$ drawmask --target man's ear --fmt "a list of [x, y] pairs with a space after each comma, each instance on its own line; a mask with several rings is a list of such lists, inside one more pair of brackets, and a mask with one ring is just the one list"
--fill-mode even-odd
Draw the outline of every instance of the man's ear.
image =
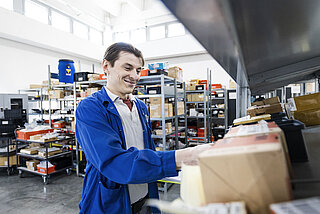
[[110, 74], [109, 73], [108, 68], [109, 70], [110, 64], [107, 60], [104, 59], [102, 63], [103, 70], [106, 75]]

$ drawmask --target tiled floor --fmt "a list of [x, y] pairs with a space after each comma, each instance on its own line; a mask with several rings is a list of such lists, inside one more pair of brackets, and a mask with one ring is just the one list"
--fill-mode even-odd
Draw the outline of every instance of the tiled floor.
[[[79, 212], [78, 206], [81, 196], [83, 178], [75, 176], [75, 174], [67, 176], [65, 172], [52, 177], [50, 184], [44, 185], [41, 177], [29, 174], [25, 174], [25, 178], [21, 178], [16, 174], [11, 176], [7, 176], [6, 171], [1, 168], [0, 177], [0, 213], [7, 214], [51, 214], [55, 213], [72, 214]], [[166, 199], [161, 192], [159, 197], [164, 200], [173, 200], [179, 197], [179, 185], [174, 185], [169, 189]]]

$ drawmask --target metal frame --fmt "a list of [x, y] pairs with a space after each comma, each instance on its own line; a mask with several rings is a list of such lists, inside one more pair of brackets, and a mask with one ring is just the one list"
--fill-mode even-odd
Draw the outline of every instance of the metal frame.
[[[17, 168], [19, 171], [19, 176], [23, 178], [23, 172], [27, 172], [38, 175], [41, 175], [43, 179], [43, 184], [48, 184], [49, 182], [50, 175], [53, 174], [66, 170], [68, 176], [71, 172], [72, 167], [73, 169], [73, 156], [72, 151], [64, 152], [49, 157], [48, 154], [48, 148], [51, 147], [52, 143], [58, 143], [61, 141], [70, 141], [74, 142], [75, 138], [69, 138], [67, 139], [50, 141], [48, 142], [43, 142], [26, 140], [16, 139], [16, 148]], [[36, 143], [44, 145], [46, 150], [46, 155], [45, 157], [41, 157], [39, 156], [20, 153], [18, 153], [18, 148], [19, 142], [24, 143]], [[46, 172], [45, 174], [30, 170], [25, 167], [19, 166], [19, 157], [25, 158], [29, 158], [39, 160], [46, 161]], [[70, 155], [71, 157], [71, 161], [72, 165], [71, 166], [67, 166], [61, 169], [55, 171], [49, 174], [48, 171], [48, 164], [49, 160], [54, 158], [57, 157], [63, 156], [65, 155]], [[73, 142], [72, 147], [74, 144]]]

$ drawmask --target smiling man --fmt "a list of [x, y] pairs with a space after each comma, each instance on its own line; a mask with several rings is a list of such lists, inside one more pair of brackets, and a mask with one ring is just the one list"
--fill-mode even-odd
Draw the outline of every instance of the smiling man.
[[151, 210], [147, 207], [143, 206], [147, 198], [158, 198], [157, 180], [165, 177], [177, 175], [177, 171], [183, 161], [196, 159], [199, 153], [209, 147], [201, 146], [175, 151], [156, 151], [151, 135], [152, 131], [149, 114], [146, 105], [138, 99], [133, 97], [132, 92], [140, 78], [139, 74], [144, 62], [141, 52], [130, 44], [122, 43], [115, 43], [106, 50], [103, 61], [103, 69], [107, 76], [107, 85], [100, 90], [79, 103], [76, 113], [76, 136], [86, 156], [87, 161], [86, 172], [83, 185], [82, 199], [79, 204], [80, 213], [92, 214], [108, 213], [106, 214], [158, 213], [158, 210]]

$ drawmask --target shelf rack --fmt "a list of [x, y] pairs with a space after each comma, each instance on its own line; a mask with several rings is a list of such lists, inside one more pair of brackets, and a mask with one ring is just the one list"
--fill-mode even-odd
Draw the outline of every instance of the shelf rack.
[[[147, 99], [151, 97], [161, 97], [161, 112], [162, 118], [151, 118], [151, 121], [161, 121], [162, 127], [162, 136], [152, 135], [154, 139], [162, 139], [163, 149], [167, 151], [167, 143], [166, 141], [168, 137], [175, 137], [175, 148], [178, 149], [178, 133], [184, 131], [186, 134], [186, 120], [185, 122], [185, 126], [182, 130], [178, 128], [178, 118], [185, 118], [186, 114], [186, 106], [184, 106], [184, 114], [180, 115], [176, 115], [169, 117], [165, 117], [165, 98], [174, 98], [175, 105], [174, 106], [174, 110], [175, 114], [178, 112], [177, 105], [178, 99], [182, 99], [186, 100], [186, 96], [185, 89], [182, 93], [177, 91], [177, 84], [181, 84], [184, 90], [185, 88], [185, 83], [178, 81], [174, 78], [169, 77], [162, 74], [161, 75], [145, 76], [141, 77], [137, 85], [138, 86], [143, 86], [146, 91], [147, 86], [152, 85], [160, 85], [161, 89], [161, 94], [157, 94], [135, 95], [138, 99]], [[169, 120], [174, 120], [175, 131], [169, 134], [165, 134], [165, 122]], [[169, 95], [164, 93], [164, 89], [165, 85], [169, 85], [174, 87], [174, 93]], [[185, 140], [185, 144], [187, 143]]]
[[[72, 142], [72, 146], [74, 143], [75, 139], [74, 137], [70, 137], [65, 139], [60, 139], [47, 142], [34, 141], [28, 140], [16, 139], [16, 154], [17, 168], [19, 171], [19, 176], [23, 178], [23, 172], [26, 172], [42, 176], [44, 185], [49, 183], [49, 181], [50, 175], [66, 170], [67, 174], [70, 175], [73, 167], [73, 152], [71, 151], [65, 151], [61, 153], [50, 156], [48, 156], [48, 148], [52, 146], [53, 143], [57, 144], [65, 141]], [[22, 144], [26, 144], [35, 143], [40, 144], [45, 146], [45, 157], [44, 157], [37, 155], [33, 155], [21, 153], [18, 152], [18, 147], [19, 143]], [[36, 171], [30, 170], [28, 168], [18, 164], [19, 162], [19, 157], [24, 158], [34, 159], [42, 161], [46, 161], [46, 173], [40, 173]], [[64, 167], [49, 174], [48, 173], [48, 164], [49, 160], [59, 157], [63, 157], [61, 156], [70, 156], [71, 160], [71, 165], [67, 166]]]

